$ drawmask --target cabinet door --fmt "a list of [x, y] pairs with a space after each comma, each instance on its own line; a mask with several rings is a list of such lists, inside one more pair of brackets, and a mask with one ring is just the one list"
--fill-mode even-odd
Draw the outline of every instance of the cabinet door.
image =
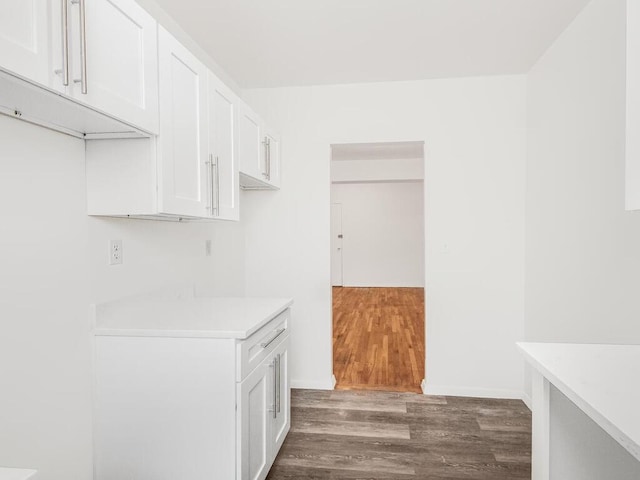
[[213, 187], [214, 203], [213, 216], [220, 219], [239, 220], [239, 187], [236, 130], [237, 96], [217, 78], [209, 72], [209, 140], [210, 150], [214, 158], [214, 166]]
[[163, 28], [159, 28], [159, 42], [160, 134], [158, 138], [158, 176], [159, 188], [158, 209], [160, 213], [198, 217], [210, 217], [211, 199], [210, 181], [211, 177], [208, 162], [207, 89], [207, 70], [195, 57]]
[[239, 447], [237, 457], [238, 465], [237, 480], [263, 480], [267, 476], [271, 463], [271, 458], [273, 399], [273, 388], [274, 372], [273, 363], [266, 363], [259, 366], [239, 384], [238, 390]]
[[48, 10], [53, 2], [46, 0], [0, 0], [0, 69], [1, 69], [44, 85], [48, 85], [50, 74], [49, 27], [49, 19]]
[[[158, 108], [158, 63], [157, 22], [133, 0], [81, 0], [77, 4], [68, 0], [70, 7], [70, 47], [72, 54], [71, 95], [78, 100], [110, 115], [156, 135], [159, 127]], [[80, 12], [85, 9], [84, 30]], [[86, 93], [83, 93], [82, 82], [83, 77], [86, 84]], [[84, 47], [86, 54], [84, 59], [81, 54]]]
[[290, 390], [288, 364], [289, 340], [288, 335], [285, 340], [275, 349], [274, 354], [276, 361], [277, 374], [275, 380], [276, 395], [275, 400], [275, 410], [276, 414], [273, 420], [273, 428], [272, 441], [273, 449], [272, 456], [275, 457], [280, 449], [290, 428]]
[[262, 171], [266, 172], [266, 182], [276, 187], [280, 187], [280, 141], [279, 136], [265, 128], [264, 131], [264, 138], [263, 140], [266, 144], [262, 151], [262, 156], [261, 167]]
[[238, 134], [238, 144], [240, 164], [240, 171], [249, 176], [262, 181], [266, 180], [266, 173], [263, 167], [263, 143], [261, 121], [259, 117], [242, 101], [239, 107]]

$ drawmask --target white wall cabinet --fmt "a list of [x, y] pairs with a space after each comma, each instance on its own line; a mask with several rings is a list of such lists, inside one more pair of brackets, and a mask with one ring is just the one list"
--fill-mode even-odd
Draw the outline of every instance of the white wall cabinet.
[[0, 0], [0, 59], [1, 67], [15, 74], [43, 85], [50, 85], [50, 76], [54, 74], [51, 69], [50, 38], [50, 9], [57, 4], [61, 4], [61, 0], [56, 1], [34, 0], [24, 0], [18, 1]]
[[209, 120], [209, 150], [213, 168], [212, 185], [213, 207], [212, 216], [218, 219], [233, 220], [239, 220], [239, 171], [237, 141], [237, 112], [238, 98], [225, 84], [209, 71], [209, 83], [208, 96], [209, 106], [208, 110]]
[[239, 107], [238, 144], [240, 163], [240, 182], [242, 187], [246, 189], [277, 189], [280, 185], [280, 144], [279, 137], [265, 127], [264, 123], [256, 113], [245, 103], [241, 102]]
[[158, 66], [157, 21], [133, 0], [81, 0], [77, 3], [69, 2], [69, 18], [70, 96], [98, 110], [125, 121], [156, 135], [159, 129], [158, 108]]
[[[96, 480], [111, 480], [117, 478], [134, 478], [138, 480], [213, 479], [264, 480], [290, 428], [288, 362], [290, 309], [266, 316], [263, 325], [245, 338], [228, 338], [241, 335], [238, 325], [244, 323], [253, 307], [241, 305], [244, 299], [217, 299], [205, 310], [210, 317], [193, 319], [183, 313], [171, 318], [155, 320], [141, 319], [121, 322], [121, 327], [98, 326], [95, 332], [95, 461]], [[176, 302], [170, 302], [158, 316], [176, 315]], [[216, 315], [229, 315], [223, 322], [229, 326], [219, 330], [207, 327], [220, 321]], [[134, 310], [137, 316], [144, 315], [144, 307], [137, 303]], [[220, 311], [216, 310], [216, 301], [224, 303]], [[234, 320], [233, 309], [242, 317]], [[191, 306], [184, 311], [195, 312]], [[150, 309], [158, 312], [157, 304]], [[114, 308], [108, 312], [113, 317]]]
[[124, 216], [169, 219], [183, 218], [217, 220], [239, 220], [239, 194], [236, 119], [237, 97], [182, 45], [161, 27], [159, 31], [160, 99], [160, 135], [155, 139], [116, 140], [87, 142], [86, 166], [88, 210], [89, 215]]
[[160, 102], [161, 120], [158, 142], [158, 178], [159, 188], [158, 209], [162, 213], [195, 217], [204, 217], [211, 216], [213, 207], [211, 190], [212, 166], [209, 162], [207, 119], [207, 69], [199, 60], [164, 29], [160, 27], [159, 32]]
[[[2, 0], [0, 4], [0, 70], [26, 81], [18, 84], [23, 90], [15, 90], [16, 84], [7, 83], [7, 75], [2, 76], [3, 93], [0, 97], [0, 108], [4, 107], [4, 114], [16, 110], [21, 113], [17, 117], [81, 137], [107, 135], [112, 138], [124, 136], [142, 136], [158, 133], [157, 22], [133, 0], [28, 0], [17, 2]], [[62, 93], [64, 97], [52, 96], [48, 90]], [[103, 123], [98, 120], [104, 113], [109, 117]], [[42, 86], [42, 90], [34, 90], [30, 84]], [[44, 97], [35, 101], [29, 101], [35, 95]], [[89, 106], [90, 110], [81, 109], [80, 105]], [[116, 125], [120, 121], [127, 125]]]

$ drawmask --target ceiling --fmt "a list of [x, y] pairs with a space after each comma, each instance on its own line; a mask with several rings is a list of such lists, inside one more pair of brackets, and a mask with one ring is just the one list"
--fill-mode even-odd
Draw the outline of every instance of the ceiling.
[[393, 142], [371, 143], [335, 144], [331, 146], [331, 157], [332, 161], [358, 160], [395, 160], [418, 159], [422, 160], [424, 155], [424, 142], [420, 141], [412, 142]]
[[195, 0], [155, 0], [243, 88], [392, 81], [453, 77], [526, 73], [543, 53], [590, 0]]

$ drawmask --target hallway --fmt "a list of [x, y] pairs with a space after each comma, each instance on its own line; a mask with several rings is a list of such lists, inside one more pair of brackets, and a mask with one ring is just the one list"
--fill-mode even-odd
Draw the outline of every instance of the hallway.
[[367, 288], [333, 287], [333, 345], [334, 373], [337, 381], [336, 389], [343, 390], [359, 389], [364, 390], [380, 390], [402, 392], [421, 392], [420, 384], [425, 375], [425, 341], [424, 288]]

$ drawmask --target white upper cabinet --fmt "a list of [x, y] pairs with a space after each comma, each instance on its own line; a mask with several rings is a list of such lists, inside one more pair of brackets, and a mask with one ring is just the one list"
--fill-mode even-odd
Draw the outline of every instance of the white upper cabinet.
[[19, 76], [44, 85], [48, 85], [50, 81], [50, 55], [49, 24], [50, 18], [49, 9], [58, 2], [51, 2], [47, 0], [0, 0], [0, 67]]
[[261, 120], [246, 103], [240, 101], [239, 106], [238, 135], [238, 149], [240, 161], [240, 171], [243, 176], [248, 176], [257, 179], [265, 180], [264, 172], [261, 163], [262, 135]]
[[266, 174], [266, 181], [272, 186], [276, 188], [280, 187], [280, 136], [265, 126], [264, 130], [262, 156], [261, 166]]
[[158, 156], [159, 210], [164, 213], [197, 217], [211, 216], [214, 199], [212, 193], [213, 166], [209, 160], [207, 109], [207, 89], [208, 71], [200, 61], [164, 29], [159, 28], [160, 114], [160, 134], [158, 138]]
[[68, 0], [69, 4], [70, 50], [71, 63], [70, 68], [70, 93], [72, 97], [101, 111], [130, 123], [151, 133], [158, 133], [158, 67], [157, 22], [133, 0], [80, 0], [76, 3]]
[[[83, 138], [110, 138], [144, 136], [158, 133], [157, 22], [133, 0], [0, 0], [0, 73], [0, 93], [0, 109], [9, 114], [15, 110], [19, 118]], [[63, 95], [51, 95], [50, 89]]]
[[276, 135], [268, 131], [259, 116], [245, 103], [241, 101], [239, 109], [238, 144], [240, 163], [240, 185], [246, 189], [278, 189], [280, 184], [280, 158], [279, 154], [280, 142]]
[[213, 176], [211, 181], [213, 198], [213, 216], [218, 219], [239, 220], [239, 174], [237, 144], [237, 109], [238, 97], [214, 75], [209, 72], [209, 139], [210, 159], [213, 163]]

